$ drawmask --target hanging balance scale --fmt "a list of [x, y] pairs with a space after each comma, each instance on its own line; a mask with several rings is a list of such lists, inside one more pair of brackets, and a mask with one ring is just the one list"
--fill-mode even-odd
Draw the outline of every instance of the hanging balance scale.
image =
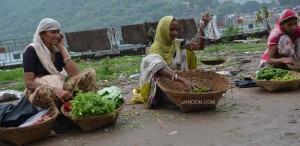
[[[203, 51], [200, 60], [200, 62], [206, 65], [218, 65], [224, 63], [226, 61], [226, 57], [222, 56], [219, 56], [218, 53], [219, 51], [217, 46], [215, 47], [216, 49], [217, 55], [213, 57], [203, 57]], [[212, 44], [216, 44], [216, 42], [220, 37], [220, 35], [217, 28], [216, 21], [216, 16], [213, 16], [213, 21], [210, 21], [208, 25], [209, 38], [215, 43]], [[195, 37], [195, 38], [199, 38], [199, 37], [201, 33], [197, 33]], [[199, 32], [204, 31], [203, 27], [201, 31], [201, 28]], [[201, 20], [200, 23], [202, 23]]]

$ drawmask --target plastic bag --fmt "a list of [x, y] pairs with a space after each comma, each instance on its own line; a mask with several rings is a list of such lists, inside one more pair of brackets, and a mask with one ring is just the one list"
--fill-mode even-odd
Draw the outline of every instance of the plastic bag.
[[36, 114], [39, 112], [38, 108], [27, 99], [28, 98], [23, 97], [19, 103], [10, 111], [5, 115], [3, 116], [5, 116], [0, 123], [1, 127], [17, 127], [26, 121], [27, 119]]
[[1, 122], [4, 118], [5, 120], [5, 118], [8, 112], [9, 113], [14, 107], [14, 105], [12, 104], [3, 104], [5, 105], [0, 105], [0, 127], [2, 122]]
[[235, 80], [236, 86], [238, 86], [239, 88], [243, 88], [256, 87], [257, 86], [255, 82], [255, 81], [248, 77], [246, 77], [240, 80], [236, 81]]

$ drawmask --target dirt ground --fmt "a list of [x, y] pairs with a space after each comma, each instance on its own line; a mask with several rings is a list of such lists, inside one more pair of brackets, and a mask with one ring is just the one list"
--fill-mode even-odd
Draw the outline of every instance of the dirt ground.
[[[184, 113], [177, 109], [160, 109], [152, 110], [144, 109], [143, 105], [139, 104], [132, 105], [128, 102], [132, 96], [131, 89], [138, 85], [138, 79], [130, 79], [122, 83], [125, 98], [128, 103], [123, 110], [115, 126], [100, 129], [90, 132], [83, 132], [77, 127], [73, 127], [69, 129], [64, 133], [41, 140], [31, 144], [33, 146], [45, 145], [58, 146], [97, 146], [101, 145], [106, 146], [181, 146], [185, 145], [190, 146], [271, 146], [300, 146], [300, 112], [300, 100], [299, 96], [300, 90], [279, 92], [268, 92], [260, 87], [246, 88], [238, 88], [233, 85], [220, 100], [216, 110], [204, 111], [200, 111], [189, 113]], [[234, 71], [234, 75], [226, 75], [231, 82], [240, 77], [255, 73], [259, 63], [262, 52], [246, 52], [235, 54], [228, 52], [223, 53], [229, 58], [224, 64], [217, 66], [207, 66], [203, 65], [199, 68], [206, 69], [224, 71]], [[0, 145], [11, 145], [6, 143], [0, 143]]]

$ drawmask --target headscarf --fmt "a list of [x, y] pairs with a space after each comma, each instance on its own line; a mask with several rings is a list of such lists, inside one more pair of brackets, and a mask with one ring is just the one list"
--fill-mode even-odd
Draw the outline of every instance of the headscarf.
[[277, 19], [275, 24], [275, 28], [278, 27], [276, 28], [280, 28], [280, 23], [281, 23], [287, 19], [293, 17], [294, 17], [298, 18], [297, 14], [293, 11], [289, 9], [286, 9], [282, 11], [279, 15]]
[[[284, 9], [279, 15], [275, 23], [274, 29], [271, 30], [268, 40], [267, 47], [268, 49], [270, 45], [277, 45], [281, 36], [285, 34], [284, 33], [281, 29], [280, 27], [281, 23], [289, 18], [293, 17], [298, 18], [297, 14], [293, 11], [289, 9]], [[269, 50], [267, 49], [264, 53], [261, 59], [260, 63], [260, 67], [268, 60], [269, 56]], [[293, 42], [300, 36], [300, 27], [298, 27], [296, 32], [290, 37]]]
[[155, 39], [153, 44], [151, 46], [149, 53], [152, 54], [159, 54], [165, 61], [167, 64], [172, 63], [175, 50], [175, 45], [174, 41], [171, 40], [170, 35], [170, 25], [173, 19], [173, 17], [171, 16], [164, 16], [159, 22], [156, 31]]
[[[50, 18], [46, 18], [42, 20], [41, 20], [37, 28], [33, 38], [33, 43], [32, 43], [28, 46], [33, 46], [35, 50], [37, 55], [43, 66], [50, 74], [56, 75], [60, 75], [60, 73], [59, 72], [51, 61], [51, 56], [50, 52], [40, 37], [40, 32], [54, 30], [60, 29], [61, 28], [59, 23], [55, 20]], [[58, 49], [54, 46], [53, 45], [55, 53], [56, 52], [58, 52]], [[27, 49], [28, 47], [24, 48]]]
[[271, 32], [269, 36], [268, 43], [268, 47], [271, 44], [277, 44], [281, 35], [283, 35], [283, 32], [280, 27], [281, 23], [289, 18], [293, 17], [298, 18], [297, 14], [293, 11], [289, 9], [286, 9], [282, 11], [279, 15], [275, 23], [274, 29]]

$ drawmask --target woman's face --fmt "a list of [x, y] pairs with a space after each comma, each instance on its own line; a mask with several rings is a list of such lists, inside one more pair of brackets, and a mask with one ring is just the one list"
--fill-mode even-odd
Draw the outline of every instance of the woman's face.
[[46, 46], [49, 47], [55, 45], [59, 45], [57, 44], [61, 41], [61, 37], [60, 30], [58, 29], [54, 30], [47, 31], [41, 34], [41, 38]]
[[170, 25], [170, 39], [173, 40], [176, 38], [179, 32], [179, 24], [177, 20], [173, 20]]
[[297, 29], [298, 25], [298, 19], [294, 18], [296, 19], [293, 19], [281, 25], [281, 29], [287, 34], [290, 35], [294, 33]]

